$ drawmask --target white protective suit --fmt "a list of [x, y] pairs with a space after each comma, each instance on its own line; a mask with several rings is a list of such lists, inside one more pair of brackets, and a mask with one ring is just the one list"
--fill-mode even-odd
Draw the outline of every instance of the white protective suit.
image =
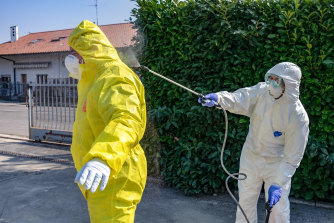
[[[261, 82], [254, 86], [240, 89], [232, 93], [224, 91], [218, 93], [218, 103], [230, 112], [250, 117], [249, 132], [243, 147], [240, 160], [240, 173], [247, 173], [247, 179], [238, 182], [239, 196], [239, 201], [251, 223], [257, 222], [257, 203], [263, 182], [264, 182], [266, 201], [268, 200], [268, 190], [271, 184], [278, 184], [282, 189], [282, 196], [279, 202], [273, 207], [269, 222], [290, 222], [290, 218], [289, 195], [291, 183], [291, 179], [302, 159], [308, 138], [309, 130], [309, 121], [308, 116], [302, 104], [299, 99], [299, 88], [301, 76], [301, 69], [296, 65], [289, 62], [284, 62], [276, 65], [267, 72], [282, 77], [285, 84], [285, 91], [282, 97], [276, 100], [268, 92], [268, 84]], [[238, 207], [236, 219], [236, 222], [247, 222]], [[274, 136], [275, 131], [282, 132], [280, 136]]]

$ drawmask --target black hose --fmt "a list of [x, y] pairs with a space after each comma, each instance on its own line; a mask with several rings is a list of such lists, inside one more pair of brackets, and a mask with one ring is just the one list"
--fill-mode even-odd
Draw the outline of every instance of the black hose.
[[269, 221], [271, 210], [272, 209], [269, 205], [269, 202], [266, 202], [265, 206], [266, 212], [266, 219], [265, 223], [268, 223]]

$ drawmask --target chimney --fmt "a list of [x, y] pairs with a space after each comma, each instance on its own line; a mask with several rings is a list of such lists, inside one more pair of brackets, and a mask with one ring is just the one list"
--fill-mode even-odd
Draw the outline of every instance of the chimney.
[[11, 29], [10, 30], [11, 42], [13, 42], [17, 41], [19, 37], [18, 36], [18, 26], [13, 26], [9, 28]]

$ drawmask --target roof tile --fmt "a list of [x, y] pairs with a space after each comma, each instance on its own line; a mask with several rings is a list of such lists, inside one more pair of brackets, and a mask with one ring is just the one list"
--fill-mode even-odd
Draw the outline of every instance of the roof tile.
[[[60, 52], [69, 51], [68, 39], [73, 29], [68, 29], [64, 30], [50, 31], [45, 32], [31, 33], [27, 35], [20, 37], [17, 41], [13, 42], [7, 42], [0, 44], [0, 55], [6, 55], [29, 54], [41, 53]], [[134, 38], [136, 35], [136, 29], [134, 29], [132, 23], [123, 23], [119, 24], [104, 25], [99, 26], [108, 38], [111, 43], [115, 48], [119, 48], [129, 46], [134, 44]]]

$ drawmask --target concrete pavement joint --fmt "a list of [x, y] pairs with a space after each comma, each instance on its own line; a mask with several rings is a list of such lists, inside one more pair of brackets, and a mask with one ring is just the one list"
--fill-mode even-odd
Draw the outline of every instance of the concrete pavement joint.
[[19, 178], [20, 177], [24, 177], [28, 175], [39, 175], [43, 174], [43, 172], [54, 170], [56, 169], [54, 168], [46, 168], [48, 169], [39, 170], [31, 172], [27, 172], [25, 171], [12, 177], [8, 178], [7, 178], [0, 180], [0, 184], [2, 182], [8, 181]]

